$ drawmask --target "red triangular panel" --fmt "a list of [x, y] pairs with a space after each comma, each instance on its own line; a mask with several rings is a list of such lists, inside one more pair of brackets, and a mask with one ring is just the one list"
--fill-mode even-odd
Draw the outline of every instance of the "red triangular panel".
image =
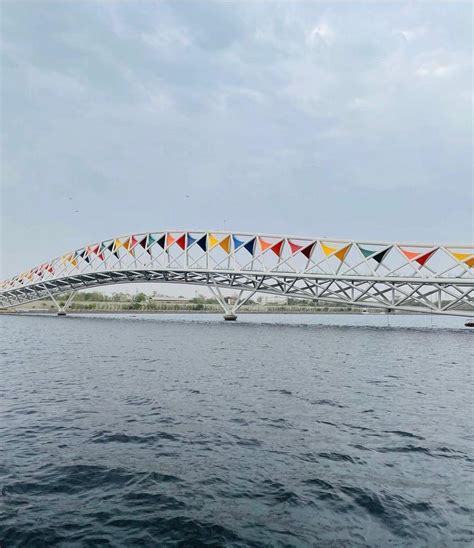
[[282, 241], [278, 242], [271, 247], [272, 251], [279, 257], [280, 257], [284, 240], [280, 240]]
[[303, 246], [296, 244], [288, 240], [288, 243], [290, 247], [292, 254], [294, 254], [301, 250], [303, 247]]
[[181, 249], [185, 250], [186, 246], [186, 236], [184, 233], [182, 236], [175, 240], [175, 243], [178, 244], [181, 248]]
[[429, 252], [419, 256], [420, 257], [416, 258], [416, 262], [423, 266], [432, 256], [436, 251], [438, 249], [433, 249], [435, 250], [429, 251]]
[[301, 252], [307, 259], [310, 259], [315, 243], [314, 241], [313, 243], [307, 246], [303, 249], [302, 248]]

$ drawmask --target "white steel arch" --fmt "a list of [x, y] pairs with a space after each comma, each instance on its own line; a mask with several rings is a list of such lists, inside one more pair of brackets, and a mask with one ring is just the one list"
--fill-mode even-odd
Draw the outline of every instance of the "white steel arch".
[[220, 288], [233, 288], [241, 291], [241, 297], [233, 311], [243, 304], [245, 295], [261, 292], [369, 308], [374, 307], [401, 311], [468, 316], [474, 315], [474, 245], [417, 244], [394, 242], [344, 240], [328, 238], [309, 238], [239, 232], [166, 230], [131, 234], [98, 242], [65, 254], [0, 283], [0, 306], [6, 308], [68, 292], [111, 284], [152, 282], [203, 285], [210, 287], [220, 300]]

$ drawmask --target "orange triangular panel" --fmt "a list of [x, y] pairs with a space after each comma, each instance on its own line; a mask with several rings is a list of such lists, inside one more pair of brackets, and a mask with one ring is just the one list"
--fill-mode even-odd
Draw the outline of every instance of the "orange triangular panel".
[[288, 239], [288, 243], [290, 247], [292, 254], [294, 254], [301, 250], [304, 247], [301, 245], [295, 244], [289, 240]]
[[271, 248], [272, 252], [273, 251], [279, 258], [281, 253], [284, 240], [281, 240], [281, 241], [274, 244]]
[[463, 262], [465, 263], [465, 264], [471, 268], [474, 267], [474, 257], [471, 257], [471, 258]]
[[221, 240], [219, 244], [224, 250], [228, 254], [230, 253], [231, 243], [231, 239], [230, 235], [229, 235], [222, 240]]
[[136, 244], [137, 242], [133, 236], [131, 236], [123, 243], [123, 247], [128, 250], [130, 254], [134, 255], [133, 248]]
[[401, 248], [400, 249], [406, 257], [410, 260], [412, 260], [419, 256], [421, 254], [418, 252], [413, 252], [405, 250]]
[[423, 266], [433, 255], [436, 251], [436, 249], [433, 250], [428, 252], [416, 258], [416, 262]]
[[336, 250], [336, 248], [334, 248], [327, 246], [324, 242], [320, 242], [322, 248], [326, 256], [328, 256], [335, 252]]
[[341, 262], [344, 261], [345, 258], [352, 244], [348, 244], [348, 245], [338, 250], [335, 254], [335, 255]]
[[169, 232], [166, 237], [166, 247], [170, 247], [175, 241], [175, 239]]
[[258, 239], [262, 252], [263, 252], [272, 246], [273, 245], [269, 242], [259, 237]]

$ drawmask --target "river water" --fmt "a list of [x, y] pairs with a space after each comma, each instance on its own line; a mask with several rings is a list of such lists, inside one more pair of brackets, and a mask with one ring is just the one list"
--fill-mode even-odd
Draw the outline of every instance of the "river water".
[[0, 316], [0, 546], [271, 546], [467, 546], [473, 543], [473, 335], [459, 318], [360, 316], [241, 316], [236, 324], [223, 322], [220, 316], [37, 316]]

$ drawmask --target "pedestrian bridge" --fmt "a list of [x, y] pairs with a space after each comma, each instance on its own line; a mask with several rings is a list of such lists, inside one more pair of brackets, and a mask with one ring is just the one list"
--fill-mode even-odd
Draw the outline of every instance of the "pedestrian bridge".
[[[69, 293], [67, 305], [76, 291], [114, 284], [154, 282], [208, 286], [228, 313], [233, 314], [256, 292], [366, 308], [379, 308], [398, 311], [467, 316], [474, 316], [474, 246], [343, 240], [327, 238], [308, 238], [261, 234], [216, 231], [212, 232], [174, 230], [131, 234], [90, 244], [37, 266], [0, 283], [0, 307], [6, 308], [46, 298], [56, 299], [57, 295]], [[236, 302], [230, 309], [223, 298], [222, 289], [233, 289], [240, 292]]]

